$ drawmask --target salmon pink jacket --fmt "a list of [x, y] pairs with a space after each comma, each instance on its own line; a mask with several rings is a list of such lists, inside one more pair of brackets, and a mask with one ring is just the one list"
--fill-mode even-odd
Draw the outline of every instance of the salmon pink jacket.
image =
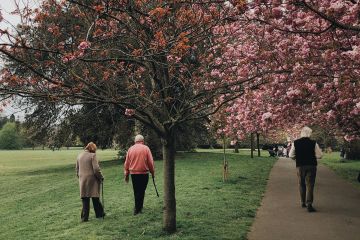
[[136, 143], [131, 147], [129, 149], [126, 156], [126, 160], [124, 166], [124, 172], [127, 177], [130, 174], [145, 174], [149, 172], [154, 176], [154, 163], [152, 155], [150, 150], [148, 146], [144, 145], [141, 141]]

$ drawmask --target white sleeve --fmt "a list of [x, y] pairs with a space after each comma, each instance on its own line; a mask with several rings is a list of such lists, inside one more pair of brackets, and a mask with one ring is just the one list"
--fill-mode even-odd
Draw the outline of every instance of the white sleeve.
[[321, 159], [323, 154], [322, 155], [322, 151], [318, 144], [316, 142], [315, 149], [315, 155], [317, 159]]
[[293, 159], [295, 158], [295, 147], [294, 143], [292, 143], [291, 148], [289, 153], [289, 157]]

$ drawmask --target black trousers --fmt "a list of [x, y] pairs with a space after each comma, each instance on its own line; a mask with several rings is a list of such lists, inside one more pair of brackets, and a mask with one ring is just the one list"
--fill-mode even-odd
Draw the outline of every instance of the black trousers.
[[149, 178], [149, 174], [132, 174], [131, 176], [133, 188], [134, 193], [135, 203], [134, 213], [136, 214], [142, 211], [143, 207], [144, 198], [145, 194], [145, 190], [146, 190]]
[[[81, 219], [84, 221], [88, 221], [89, 216], [90, 204], [90, 197], [83, 197], [82, 200], [82, 206]], [[92, 201], [96, 217], [96, 218], [100, 218], [103, 217], [104, 212], [103, 207], [98, 197], [92, 197]]]

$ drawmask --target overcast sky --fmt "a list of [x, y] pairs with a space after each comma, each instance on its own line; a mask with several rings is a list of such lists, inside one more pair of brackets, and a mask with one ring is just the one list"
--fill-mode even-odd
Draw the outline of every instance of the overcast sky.
[[[0, 0], [0, 7], [3, 18], [13, 24], [17, 24], [19, 21], [19, 17], [10, 14], [10, 13], [15, 10], [15, 6], [13, 0]], [[5, 20], [4, 22], [0, 23], [1, 25], [1, 27], [8, 27], [6, 26], [7, 24]]]
[[[12, 29], [12, 25], [16, 26], [20, 21], [20, 17], [10, 14], [16, 9], [16, 5], [14, 4], [14, 0], [0, 0], [0, 5], [1, 13], [4, 19], [0, 24], [0, 28], [4, 29], [5, 28]], [[22, 120], [24, 116], [24, 112], [22, 111], [21, 110], [20, 106], [7, 106], [4, 111], [4, 112], [0, 113], [1, 116], [5, 116], [9, 117], [10, 115], [14, 113], [16, 117], [18, 117]], [[31, 0], [31, 5], [29, 6], [35, 6], [41, 0]], [[20, 6], [24, 6], [23, 2], [26, 2], [26, 0], [20, 0]], [[16, 1], [19, 2], [19, 0]], [[1, 38], [0, 41], [2, 41]]]

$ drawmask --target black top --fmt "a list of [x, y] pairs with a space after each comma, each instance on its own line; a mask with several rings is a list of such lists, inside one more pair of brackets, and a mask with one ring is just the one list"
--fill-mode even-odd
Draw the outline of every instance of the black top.
[[303, 166], [315, 166], [317, 165], [317, 161], [316, 157], [315, 152], [316, 141], [309, 139], [311, 138], [304, 137], [294, 141], [295, 151], [296, 167]]

